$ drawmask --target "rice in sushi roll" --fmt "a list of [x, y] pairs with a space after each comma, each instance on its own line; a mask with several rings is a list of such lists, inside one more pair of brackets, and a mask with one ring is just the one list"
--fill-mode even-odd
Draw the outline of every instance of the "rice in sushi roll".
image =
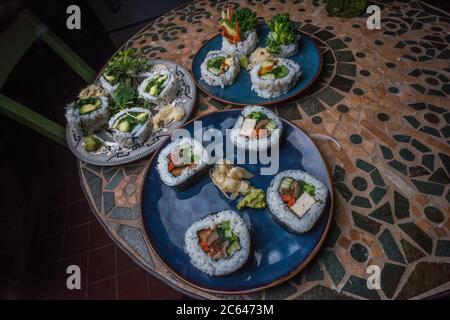
[[252, 30], [245, 32], [243, 40], [236, 43], [231, 43], [226, 37], [222, 37], [222, 45], [221, 50], [226, 53], [237, 56], [238, 58], [242, 56], [248, 56], [256, 49], [258, 40], [256, 30]]
[[221, 86], [222, 88], [226, 85], [231, 85], [236, 77], [240, 70], [239, 60], [234, 56], [230, 55], [218, 50], [214, 51], [210, 51], [204, 61], [201, 65], [201, 71], [202, 79], [208, 84], [212, 86]]
[[233, 128], [230, 133], [230, 139], [238, 148], [252, 151], [265, 150], [279, 143], [283, 128], [282, 122], [276, 114], [268, 109], [260, 106], [246, 106], [242, 111]]
[[84, 136], [89, 135], [101, 129], [107, 124], [109, 116], [108, 103], [108, 98], [104, 96], [87, 96], [81, 98], [77, 101], [69, 105], [66, 110], [66, 119], [71, 128], [80, 135]]
[[249, 259], [251, 244], [250, 234], [244, 221], [237, 213], [231, 210], [226, 210], [213, 214], [211, 214], [192, 224], [185, 233], [185, 249], [190, 258], [191, 264], [200, 271], [211, 276], [224, 276], [232, 273], [243, 267]]
[[295, 86], [301, 73], [299, 65], [288, 59], [279, 58], [271, 60], [266, 60], [256, 65], [251, 69], [250, 73], [252, 85], [252, 90], [256, 92], [259, 97], [266, 98], [272, 98], [277, 97], [286, 93], [293, 87]]
[[169, 143], [160, 153], [158, 157], [157, 168], [162, 182], [168, 186], [173, 187], [182, 188], [193, 182], [197, 177], [206, 172], [209, 164], [209, 157], [207, 152], [203, 147], [201, 143], [194, 139], [183, 137]]
[[[283, 58], [288, 58], [297, 54], [299, 46], [299, 42], [300, 36], [296, 34], [294, 42], [287, 44], [283, 44], [279, 46], [277, 52], [273, 52], [273, 53], [276, 57]], [[270, 32], [269, 37], [273, 36]]]
[[136, 144], [142, 144], [150, 137], [153, 127], [153, 122], [149, 110], [135, 107], [124, 110], [118, 113], [109, 120], [109, 127], [112, 133], [113, 139], [121, 146], [127, 148], [134, 146]]
[[308, 232], [318, 220], [322, 214], [325, 207], [328, 193], [328, 188], [320, 181], [306, 172], [298, 170], [289, 170], [278, 173], [271, 182], [267, 192], [267, 202], [270, 211], [275, 220], [292, 232], [300, 234]]
[[179, 89], [179, 85], [177, 80], [175, 76], [166, 66], [162, 65], [155, 65], [150, 73], [149, 73], [147, 78], [139, 85], [138, 90], [140, 96], [147, 100], [156, 104], [164, 104], [171, 103], [176, 97]]

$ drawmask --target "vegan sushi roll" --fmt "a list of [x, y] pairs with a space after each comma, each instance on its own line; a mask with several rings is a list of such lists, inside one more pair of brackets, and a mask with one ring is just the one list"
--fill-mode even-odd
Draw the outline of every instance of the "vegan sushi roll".
[[238, 8], [234, 14], [229, 6], [227, 11], [222, 13], [222, 18], [220, 22], [222, 30], [222, 51], [234, 55], [238, 57], [250, 55], [256, 48], [258, 40], [256, 31], [257, 21], [257, 14], [248, 8]]
[[298, 170], [289, 170], [278, 173], [271, 182], [267, 192], [267, 202], [270, 211], [275, 220], [292, 232], [300, 234], [308, 232], [318, 220], [322, 214], [325, 207], [328, 193], [328, 188], [319, 180], [305, 172]]
[[230, 139], [238, 148], [252, 151], [265, 150], [279, 143], [283, 128], [282, 122], [276, 114], [268, 109], [260, 106], [246, 106], [242, 111], [233, 128], [230, 133]]
[[149, 73], [147, 78], [139, 85], [138, 90], [140, 96], [147, 100], [156, 104], [164, 104], [171, 103], [176, 97], [179, 89], [179, 85], [177, 80], [173, 73], [164, 65], [154, 65], [152, 72]]
[[157, 168], [162, 182], [168, 186], [173, 187], [182, 188], [193, 182], [198, 177], [207, 170], [209, 163], [209, 158], [207, 152], [203, 147], [201, 143], [194, 139], [184, 137], [171, 142], [160, 153], [158, 157]]
[[101, 86], [111, 94], [118, 88], [120, 83], [130, 83], [132, 78], [136, 77], [142, 73], [147, 72], [151, 67], [147, 58], [142, 51], [131, 48], [120, 52], [107, 64], [99, 80]]
[[252, 90], [256, 92], [259, 97], [266, 98], [273, 98], [287, 93], [297, 82], [301, 73], [299, 65], [288, 59], [278, 58], [276, 59], [263, 61], [252, 68], [250, 72], [252, 86]]
[[153, 124], [149, 110], [135, 107], [133, 108], [126, 109], [118, 113], [109, 120], [109, 127], [112, 133], [114, 140], [121, 146], [127, 148], [131, 147], [136, 144], [142, 144], [149, 138], [152, 132]]
[[196, 222], [189, 227], [185, 234], [185, 249], [190, 258], [191, 264], [200, 271], [212, 276], [224, 276], [232, 273], [243, 267], [249, 259], [251, 241], [249, 232], [244, 221], [238, 214], [231, 210], [225, 210], [223, 211], [209, 215]]
[[299, 35], [296, 28], [294, 23], [289, 19], [289, 14], [279, 14], [274, 16], [268, 23], [270, 31], [269, 35], [267, 39], [267, 50], [271, 53], [278, 57], [283, 58], [287, 58], [292, 56], [296, 54], [298, 50], [298, 45]]
[[236, 77], [240, 70], [239, 60], [234, 56], [230, 55], [218, 50], [214, 51], [210, 51], [204, 61], [201, 65], [201, 71], [202, 79], [208, 84], [212, 86], [221, 86], [222, 88], [227, 85], [231, 85]]
[[[80, 94], [78, 100], [67, 107], [66, 112], [66, 118], [68, 123], [74, 131], [83, 136], [89, 135], [101, 129], [107, 124], [109, 116], [109, 110], [108, 108], [109, 102], [107, 97], [102, 95], [102, 92], [101, 88], [95, 86], [89, 86], [92, 90], [87, 94]], [[93, 90], [95, 87], [100, 90]]]

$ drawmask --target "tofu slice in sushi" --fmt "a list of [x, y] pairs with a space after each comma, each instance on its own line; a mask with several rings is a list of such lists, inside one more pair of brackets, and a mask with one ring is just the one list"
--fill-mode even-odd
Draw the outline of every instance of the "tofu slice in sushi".
[[69, 105], [66, 110], [66, 120], [74, 131], [83, 136], [89, 135], [103, 128], [108, 123], [109, 115], [108, 107], [109, 103], [107, 96], [90, 96], [81, 98], [77, 101]]
[[180, 88], [177, 80], [173, 72], [163, 65], [155, 65], [150, 73], [148, 73], [148, 77], [142, 81], [138, 88], [139, 95], [145, 99], [156, 104], [167, 104], [172, 102], [176, 97]]
[[207, 152], [200, 142], [194, 139], [183, 137], [168, 144], [160, 153], [158, 157], [157, 168], [161, 179], [163, 183], [170, 187], [183, 188], [195, 182], [203, 174], [207, 172], [210, 160]]
[[234, 81], [235, 78], [240, 71], [240, 67], [238, 59], [234, 56], [223, 52], [218, 50], [210, 51], [205, 59], [201, 65], [201, 71], [202, 79], [208, 84], [212, 86], [221, 86], [222, 88], [227, 85], [231, 85]]
[[211, 276], [225, 276], [235, 272], [243, 267], [248, 260], [250, 255], [251, 241], [248, 229], [243, 219], [235, 212], [231, 210], [225, 210], [220, 212], [209, 215], [192, 224], [185, 233], [185, 249], [190, 258], [191, 264], [200, 271]]
[[112, 133], [113, 139], [121, 146], [125, 148], [130, 148], [137, 144], [143, 144], [151, 135], [153, 127], [153, 122], [149, 110], [142, 108], [129, 108], [118, 113], [109, 120], [109, 128]]
[[303, 171], [297, 170], [289, 170], [278, 173], [271, 182], [267, 192], [267, 202], [270, 211], [275, 220], [292, 232], [300, 234], [308, 232], [315, 224], [321, 216], [325, 207], [328, 194], [328, 190], [327, 186], [314, 177]]
[[258, 96], [268, 99], [280, 96], [287, 93], [292, 88], [295, 86], [301, 74], [300, 66], [291, 60], [282, 58], [275, 58], [271, 60], [266, 60], [256, 65], [251, 69], [250, 74], [252, 86], [251, 89], [256, 92]]
[[267, 108], [260, 106], [245, 106], [230, 133], [230, 139], [238, 148], [252, 151], [265, 150], [279, 143], [283, 128], [282, 122], [276, 114]]

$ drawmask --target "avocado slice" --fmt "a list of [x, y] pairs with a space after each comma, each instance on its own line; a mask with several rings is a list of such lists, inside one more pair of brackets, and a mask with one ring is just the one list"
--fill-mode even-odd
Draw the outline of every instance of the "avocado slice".
[[136, 116], [136, 120], [141, 123], [142, 123], [146, 122], [148, 117], [148, 113], [144, 112], [141, 113]]
[[104, 75], [104, 77], [109, 83], [113, 83], [113, 82], [116, 78], [115, 76], [111, 75]]
[[130, 125], [128, 121], [125, 120], [121, 122], [120, 123], [117, 128], [119, 131], [127, 133], [130, 132]]
[[167, 75], [164, 75], [160, 76], [157, 80], [158, 83], [162, 83], [163, 82], [168, 78]]
[[158, 85], [156, 84], [152, 86], [149, 91], [150, 95], [155, 96], [159, 95], [158, 94]]
[[80, 113], [81, 115], [89, 113], [94, 111], [97, 110], [100, 104], [101, 103], [97, 100], [94, 104], [86, 104], [80, 107]]

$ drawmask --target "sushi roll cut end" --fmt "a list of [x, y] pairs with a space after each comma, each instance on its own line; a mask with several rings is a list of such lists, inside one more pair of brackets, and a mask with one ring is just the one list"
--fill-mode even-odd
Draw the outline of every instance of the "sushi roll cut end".
[[194, 139], [186, 138], [174, 140], [161, 151], [158, 157], [157, 169], [163, 183], [172, 187], [179, 187], [183, 186], [191, 180], [198, 174], [199, 176], [207, 167], [209, 162], [209, 158], [206, 151], [201, 144], [201, 143]]
[[227, 85], [231, 85], [236, 77], [240, 70], [240, 66], [237, 57], [218, 50], [215, 50], [208, 53], [200, 68], [201, 70], [202, 79], [208, 84], [212, 86], [219, 86], [223, 87]]
[[246, 106], [241, 113], [230, 133], [231, 142], [237, 146], [238, 148], [252, 151], [265, 150], [278, 144], [282, 133], [283, 126], [281, 121], [275, 113], [265, 107], [259, 106]]
[[166, 66], [162, 65], [155, 65], [150, 73], [146, 74], [147, 78], [139, 85], [138, 90], [140, 96], [147, 100], [157, 104], [162, 103], [171, 103], [176, 97], [178, 93], [179, 87], [178, 81], [172, 72]]
[[250, 72], [252, 88], [257, 94], [259, 96], [263, 98], [272, 98], [277, 97], [286, 93], [293, 87], [295, 86], [301, 74], [299, 65], [289, 59], [279, 58], [269, 60], [265, 60], [253, 67]]
[[244, 220], [235, 212], [231, 210], [227, 210], [209, 215], [192, 224], [185, 233], [185, 248], [190, 258], [191, 264], [200, 271], [212, 276], [224, 276], [232, 273], [243, 267], [248, 260], [250, 253], [250, 235]]
[[268, 189], [267, 196], [267, 200], [270, 211], [275, 220], [292, 232], [297, 233], [304, 233], [310, 230], [318, 220], [322, 214], [325, 207], [328, 194], [328, 189], [322, 182], [305, 172], [298, 170], [289, 170], [280, 173], [275, 176]]
[[110, 129], [112, 132], [113, 137], [116, 142], [124, 148], [131, 147], [136, 144], [142, 144], [148, 139], [152, 132], [153, 124], [152, 118], [149, 111], [143, 108], [131, 108], [120, 112], [110, 119], [109, 124]]

